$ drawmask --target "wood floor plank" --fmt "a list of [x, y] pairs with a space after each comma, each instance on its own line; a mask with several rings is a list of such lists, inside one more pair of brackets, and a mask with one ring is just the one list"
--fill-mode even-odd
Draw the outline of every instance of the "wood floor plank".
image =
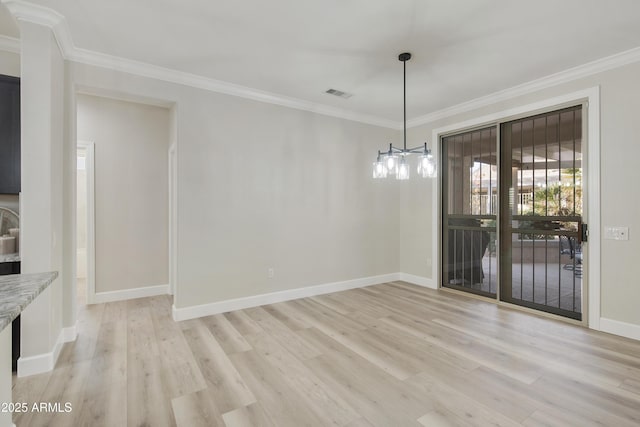
[[254, 403], [256, 399], [222, 348], [205, 325], [201, 323], [194, 327], [183, 332], [188, 344], [192, 350], [198, 365], [210, 392], [214, 397], [219, 410], [223, 413]]
[[172, 296], [161, 296], [89, 306], [79, 305], [77, 341], [64, 345], [54, 371], [25, 378], [14, 378], [14, 402], [72, 402], [71, 413], [15, 413], [14, 420], [18, 426], [173, 426], [347, 426], [354, 427], [423, 426], [606, 426], [627, 427], [640, 425], [640, 342], [521, 312], [451, 292], [428, 289], [399, 281], [179, 322], [172, 321]]
[[569, 411], [551, 410], [540, 410], [535, 412], [522, 423], [525, 427], [573, 427], [577, 426], [592, 427], [602, 427], [603, 425], [600, 421], [594, 420], [588, 417], [585, 417], [580, 414], [575, 414]]
[[[281, 376], [291, 389], [296, 390], [307, 407], [321, 417], [325, 417], [332, 425], [344, 425], [360, 417], [345, 401], [328, 387], [306, 366], [277, 341], [270, 336], [262, 334], [255, 336], [250, 336], [252, 347], [267, 361], [272, 364], [274, 371]], [[309, 358], [301, 358], [304, 360]]]
[[252, 427], [256, 426], [265, 427], [278, 427], [273, 422], [269, 416], [258, 402], [226, 413], [222, 416], [226, 427]]
[[232, 312], [224, 313], [225, 318], [229, 321], [234, 328], [243, 335], [252, 334], [256, 334], [262, 332], [262, 328], [253, 320], [250, 318], [244, 310], [239, 310]]
[[251, 347], [244, 338], [223, 315], [219, 314], [218, 315], [210, 316], [202, 319], [203, 323], [207, 326], [220, 345], [227, 354], [251, 350]]
[[565, 376], [554, 373], [542, 377], [532, 385], [532, 391], [540, 393], [549, 390], [555, 391], [553, 404], [560, 408], [566, 407], [578, 412], [583, 411], [588, 413], [595, 419], [600, 420], [606, 425], [627, 426], [640, 425], [640, 400], [635, 396], [622, 397], [614, 395], [593, 385], [578, 381]]
[[[319, 355], [319, 351], [303, 340], [292, 331], [261, 307], [246, 310], [249, 317], [254, 320], [269, 337], [279, 343], [301, 359], [305, 359], [315, 357]], [[260, 336], [264, 334], [252, 334], [249, 336]]]
[[[293, 300], [292, 304], [296, 305], [306, 313], [312, 316], [317, 320], [327, 322], [335, 325], [337, 329], [347, 332], [354, 332], [363, 330], [367, 328], [367, 325], [359, 322], [327, 306], [310, 299]], [[314, 327], [316, 324], [314, 321]]]
[[370, 423], [377, 426], [394, 425], [408, 425], [417, 424], [416, 419], [430, 407], [429, 403], [420, 396], [407, 393], [402, 382], [376, 365], [315, 328], [297, 332], [323, 349], [323, 355], [303, 362], [326, 384], [331, 385], [332, 389], [336, 392]]
[[454, 319], [445, 320], [436, 318], [433, 322], [468, 335], [509, 353], [520, 356], [548, 369], [567, 375], [572, 375], [576, 378], [583, 378], [588, 377], [591, 382], [605, 384], [616, 387], [627, 377], [637, 378], [640, 374], [640, 365], [634, 361], [625, 361], [615, 358], [611, 358], [609, 353], [588, 352], [575, 347], [570, 343], [547, 337], [536, 337], [517, 331], [512, 331], [501, 328], [497, 334], [482, 330], [482, 326], [470, 326], [466, 324], [461, 324]]
[[[39, 400], [45, 402], [65, 402], [66, 396], [72, 396], [76, 397], [81, 395], [84, 391], [86, 385], [90, 378], [91, 361], [85, 361], [72, 365], [68, 365], [55, 368], [51, 373], [45, 389]], [[75, 406], [81, 402], [78, 401], [70, 401]]]
[[632, 392], [640, 396], [640, 381], [633, 379], [626, 379], [621, 383], [620, 387], [625, 390]]
[[[12, 396], [13, 402], [23, 402], [28, 404], [29, 406], [37, 402], [41, 402], [43, 393], [46, 388], [50, 378], [54, 372], [46, 372], [46, 373], [19, 378], [19, 380], [14, 374], [13, 381]], [[28, 426], [32, 424], [32, 419], [36, 414], [30, 411], [25, 412], [14, 412], [13, 417], [13, 421], [18, 425], [23, 425]]]
[[91, 360], [89, 378], [85, 385], [85, 390], [89, 391], [93, 390], [106, 389], [113, 383], [118, 382], [126, 382], [127, 378], [127, 353], [123, 351], [118, 352], [97, 355]]
[[104, 388], [91, 387], [84, 393], [82, 402], [80, 407], [75, 407], [73, 412], [74, 420], [70, 425], [79, 426], [85, 426], [106, 427], [127, 425], [127, 385], [126, 381], [114, 381]]
[[154, 329], [153, 322], [150, 312], [146, 307], [142, 308], [136, 308], [140, 305], [136, 305], [134, 310], [130, 311], [128, 315], [127, 328], [127, 351], [130, 353], [140, 353], [149, 356], [159, 356], [159, 350], [157, 340]]
[[102, 316], [102, 323], [114, 321], [125, 321], [127, 317], [127, 301], [118, 301], [114, 302], [104, 303], [104, 310]]
[[366, 418], [362, 417], [351, 422], [344, 427], [374, 427], [374, 425], [369, 422]]
[[126, 318], [126, 314], [124, 319], [112, 321], [103, 322], [97, 336], [97, 341], [94, 353], [94, 357], [98, 357], [121, 352], [127, 352], [128, 331], [128, 327]]
[[167, 388], [168, 397], [172, 398], [204, 389], [207, 385], [194, 356], [183, 334], [178, 334], [158, 341], [159, 354], [165, 376], [165, 385]]
[[[458, 396], [458, 401], [462, 402], [466, 399], [502, 415], [514, 422], [520, 422], [528, 417], [540, 407], [539, 402], [529, 397], [529, 385], [486, 368], [479, 367], [470, 371], [466, 371], [449, 364], [441, 363], [435, 363], [424, 367], [424, 371], [404, 382], [408, 385], [413, 384], [422, 387], [426, 384], [446, 385], [449, 392]], [[482, 372], [489, 372], [489, 379], [480, 376]], [[511, 394], [503, 394], [506, 390]]]
[[[458, 343], [460, 340], [455, 337], [434, 333], [424, 334], [414, 327], [402, 322], [397, 322], [390, 317], [382, 319], [378, 322], [368, 331], [373, 335], [373, 339], [381, 340], [387, 342], [392, 342], [397, 341], [401, 343], [398, 347], [399, 350], [409, 355], [413, 355], [414, 359], [418, 359], [418, 371], [426, 364], [432, 364], [432, 360], [436, 360], [440, 363], [452, 365], [461, 370], [468, 371], [479, 367], [480, 363], [465, 356], [456, 350], [454, 343]], [[437, 339], [435, 344], [429, 338], [425, 339], [426, 336]], [[469, 341], [462, 341], [466, 345]], [[442, 345], [443, 342], [447, 344]]]
[[210, 390], [206, 389], [172, 399], [171, 404], [172, 409], [175, 416], [176, 425], [179, 427], [214, 427], [218, 426], [223, 427], [225, 424], [223, 420], [214, 395]]
[[[413, 325], [417, 324], [420, 326], [408, 326], [402, 322], [398, 322], [392, 319], [384, 319], [383, 322], [388, 322], [421, 339], [474, 362], [494, 369], [525, 383], [532, 383], [542, 375], [542, 367], [514, 353], [508, 353], [492, 347], [484, 341], [475, 340], [458, 333], [453, 330], [448, 330], [433, 322], [428, 325], [424, 322], [414, 321]], [[457, 340], [450, 338], [457, 335]], [[427, 327], [429, 332], [423, 332]]]
[[304, 404], [299, 393], [295, 390], [273, 369], [273, 365], [268, 362], [254, 350], [235, 354], [229, 356], [245, 381], [251, 389], [271, 420], [278, 426], [287, 427], [310, 426], [320, 426], [331, 425], [325, 420], [316, 416], [315, 412], [309, 410]]
[[263, 306], [266, 311], [281, 322], [290, 329], [294, 331], [311, 327], [312, 325], [305, 321], [304, 317], [300, 315], [290, 308], [287, 302], [280, 303]]
[[432, 404], [437, 408], [448, 413], [452, 413], [470, 425], [485, 426], [515, 427], [521, 424], [502, 414], [501, 412], [488, 407], [473, 399], [460, 393], [446, 383], [438, 382], [434, 382], [419, 375], [410, 379], [406, 384], [418, 387], [418, 389], [432, 400]]
[[156, 354], [145, 357], [139, 354], [133, 354], [128, 361], [127, 384], [127, 424], [134, 426], [146, 425], [153, 426], [168, 426], [175, 425], [171, 407], [165, 403], [170, 399], [166, 394], [166, 388], [163, 383], [162, 366], [160, 359]]
[[460, 418], [456, 415], [445, 409], [436, 409], [424, 415], [417, 420], [422, 425], [426, 427], [467, 427], [471, 425]]

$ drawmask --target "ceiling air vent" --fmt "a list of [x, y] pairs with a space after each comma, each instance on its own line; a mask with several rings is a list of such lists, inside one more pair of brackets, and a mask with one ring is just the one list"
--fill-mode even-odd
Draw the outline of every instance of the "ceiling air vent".
[[354, 95], [343, 91], [342, 91], [334, 89], [329, 89], [325, 91], [327, 92], [325, 93], [333, 95], [346, 99], [347, 99], [353, 96]]

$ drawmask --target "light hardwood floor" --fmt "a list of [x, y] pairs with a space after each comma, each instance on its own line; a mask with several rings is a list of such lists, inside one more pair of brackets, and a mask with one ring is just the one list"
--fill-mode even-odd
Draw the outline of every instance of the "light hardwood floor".
[[179, 323], [172, 322], [169, 297], [156, 297], [84, 307], [80, 313], [78, 340], [65, 346], [55, 369], [50, 373], [14, 380], [14, 402], [72, 402], [73, 412], [56, 414], [26, 413], [13, 418], [18, 426], [245, 426], [527, 426], [640, 426], [640, 342], [629, 340], [505, 308], [455, 294], [395, 282], [387, 284], [233, 312]]

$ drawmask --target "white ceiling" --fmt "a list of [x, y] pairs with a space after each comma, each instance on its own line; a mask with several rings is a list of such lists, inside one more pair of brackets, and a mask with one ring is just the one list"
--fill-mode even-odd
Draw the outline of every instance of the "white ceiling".
[[[56, 0], [31, 0], [65, 15], [76, 47], [187, 72], [317, 103], [324, 104], [396, 121], [402, 120], [402, 64], [396, 59], [399, 52], [410, 51], [414, 58], [407, 64], [408, 118], [417, 117], [629, 49], [640, 46], [640, 0], [539, 0], [535, 1], [503, 0], [248, 0], [241, 1], [221, 0]], [[0, 33], [15, 35], [15, 28], [6, 18], [7, 10], [0, 10]], [[329, 87], [355, 94], [347, 100], [323, 93]]]

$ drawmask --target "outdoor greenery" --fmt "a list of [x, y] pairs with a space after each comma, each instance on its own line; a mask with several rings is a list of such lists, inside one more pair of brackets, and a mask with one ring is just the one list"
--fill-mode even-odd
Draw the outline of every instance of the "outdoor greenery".
[[564, 169], [562, 172], [562, 181], [549, 186], [545, 188], [538, 188], [534, 193], [533, 215], [552, 216], [582, 215], [582, 185], [573, 186], [574, 174], [576, 182], [581, 182], [581, 169]]
[[[563, 169], [561, 176], [561, 181], [545, 187], [536, 189], [533, 193], [533, 205], [523, 211], [524, 215], [530, 215], [534, 218], [528, 221], [520, 221], [519, 228], [528, 229], [544, 229], [575, 228], [576, 224], [572, 222], [548, 221], [536, 221], [535, 216], [566, 216], [581, 215], [582, 211], [582, 194], [583, 196], [581, 181], [581, 169]], [[557, 238], [554, 236], [547, 236], [540, 234], [521, 234], [520, 239], [538, 239], [542, 240], [547, 239], [551, 240]], [[577, 184], [574, 187], [574, 178]]]

